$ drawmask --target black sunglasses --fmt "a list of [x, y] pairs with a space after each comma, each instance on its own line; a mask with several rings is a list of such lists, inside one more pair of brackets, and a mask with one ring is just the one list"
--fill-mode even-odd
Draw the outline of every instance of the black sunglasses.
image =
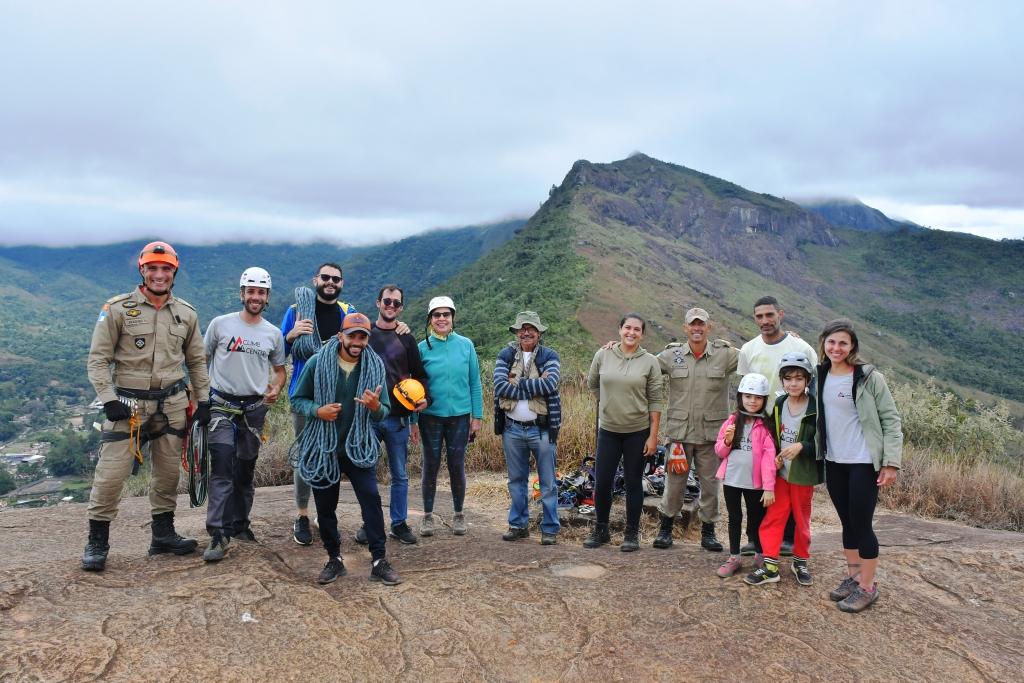
[[322, 282], [332, 282], [336, 285], [342, 281], [342, 276], [336, 276], [320, 273], [319, 277]]
[[400, 308], [404, 305], [402, 300], [387, 298], [382, 298], [380, 301], [384, 307], [392, 306], [396, 308]]
[[448, 318], [452, 317], [452, 313], [449, 311], [445, 311], [441, 312], [432, 312], [431, 315], [432, 318]]

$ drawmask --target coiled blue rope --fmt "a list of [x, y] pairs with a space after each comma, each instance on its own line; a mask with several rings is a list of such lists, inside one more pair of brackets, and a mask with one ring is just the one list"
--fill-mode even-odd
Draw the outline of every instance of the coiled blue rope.
[[313, 327], [312, 333], [297, 337], [291, 347], [291, 352], [294, 358], [305, 361], [315, 355], [321, 347], [321, 338], [317, 327], [316, 314], [316, 293], [308, 287], [297, 287], [295, 291], [296, 307], [296, 320], [311, 319]]
[[[289, 458], [303, 480], [313, 488], [327, 488], [339, 482], [341, 475], [337, 452], [337, 424], [314, 417], [308, 417], [303, 431], [297, 436], [289, 451]], [[369, 469], [375, 466], [379, 457], [380, 444], [372, 428], [370, 411], [360, 403], [353, 401], [352, 405], [355, 411], [353, 422], [345, 441], [345, 455], [358, 467]], [[318, 406], [335, 402], [337, 386], [341, 372], [337, 362], [339, 340], [335, 337], [323, 344], [314, 372], [314, 401]], [[355, 396], [362, 396], [365, 391], [385, 386], [386, 368], [379, 356], [368, 346], [363, 349], [360, 359], [360, 377]]]

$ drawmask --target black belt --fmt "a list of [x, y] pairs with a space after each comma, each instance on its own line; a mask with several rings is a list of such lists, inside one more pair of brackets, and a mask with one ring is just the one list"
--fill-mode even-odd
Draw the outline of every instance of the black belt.
[[265, 399], [263, 395], [255, 395], [243, 396], [235, 395], [215, 389], [211, 387], [211, 394], [220, 398], [226, 402], [241, 407], [247, 407], [253, 404], [261, 402]]
[[166, 389], [148, 390], [132, 389], [119, 387], [115, 387], [115, 391], [118, 395], [139, 400], [162, 400], [181, 392], [186, 389], [187, 385], [184, 380], [180, 380]]
[[538, 417], [537, 419], [530, 421], [519, 421], [506, 416], [506, 421], [525, 427], [547, 427], [547, 419], [544, 417]]

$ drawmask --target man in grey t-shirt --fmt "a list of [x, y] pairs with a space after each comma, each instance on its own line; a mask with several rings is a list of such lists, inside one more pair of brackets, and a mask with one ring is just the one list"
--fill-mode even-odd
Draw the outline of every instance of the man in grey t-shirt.
[[279, 395], [286, 381], [284, 340], [281, 331], [261, 316], [268, 303], [271, 289], [271, 277], [265, 269], [253, 267], [243, 271], [240, 282], [241, 311], [216, 317], [206, 330], [204, 341], [211, 379], [211, 404], [212, 418], [208, 428], [208, 437], [211, 465], [207, 528], [212, 540], [203, 557], [206, 562], [220, 561], [224, 557], [230, 538], [254, 542], [249, 518], [254, 496], [253, 476], [266, 414]]

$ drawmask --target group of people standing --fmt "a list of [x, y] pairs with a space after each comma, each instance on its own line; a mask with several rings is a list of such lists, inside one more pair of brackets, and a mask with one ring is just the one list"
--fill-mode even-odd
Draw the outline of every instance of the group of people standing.
[[[308, 503], [312, 494], [327, 561], [317, 580], [324, 585], [345, 574], [336, 511], [342, 474], [351, 481], [363, 518], [354, 540], [368, 545], [372, 559], [370, 578], [391, 586], [402, 581], [386, 559], [386, 538], [413, 545], [419, 539], [408, 523], [408, 443], [422, 442], [422, 517], [419, 536], [434, 535], [436, 479], [444, 457], [452, 487], [451, 533], [465, 535], [466, 449], [482, 426], [483, 406], [479, 364], [473, 341], [455, 332], [456, 304], [446, 295], [431, 299], [422, 342], [400, 318], [405, 304], [402, 288], [390, 283], [379, 289], [375, 322], [339, 299], [345, 281], [339, 264], [321, 263], [309, 287], [300, 287], [279, 328], [262, 318], [273, 288], [268, 271], [248, 268], [239, 281], [240, 311], [215, 318], [202, 336], [193, 306], [170, 294], [180, 261], [170, 244], [155, 242], [144, 247], [137, 261], [142, 285], [105, 303], [94, 332], [87, 368], [107, 417], [89, 505], [89, 538], [81, 563], [85, 570], [103, 570], [109, 548], [109, 524], [116, 514], [120, 491], [143, 442], [151, 442], [152, 553], [191, 554], [198, 542], [179, 536], [172, 526], [186, 413], [206, 431], [211, 463], [205, 561], [224, 559], [231, 540], [255, 542], [250, 522], [255, 464], [267, 412], [284, 388], [286, 356], [293, 358], [289, 393], [296, 439], [292, 449], [296, 514], [291, 536], [302, 546], [314, 542]], [[647, 322], [630, 312], [619, 320], [619, 338], [596, 352], [586, 380], [599, 399], [595, 483], [596, 521], [583, 546], [594, 549], [610, 542], [609, 518], [613, 484], [620, 462], [625, 476], [626, 522], [621, 551], [638, 550], [645, 459], [666, 445], [666, 478], [655, 548], [668, 549], [691, 467], [700, 483], [701, 547], [714, 553], [725, 550], [715, 534], [722, 490], [728, 514], [729, 555], [716, 573], [725, 578], [741, 570], [743, 554], [754, 555], [754, 567], [744, 580], [753, 585], [780, 581], [780, 556], [793, 555], [792, 569], [800, 585], [810, 585], [810, 507], [814, 486], [825, 480], [841, 521], [848, 572], [831, 596], [844, 611], [861, 611], [878, 597], [874, 578], [879, 548], [871, 526], [879, 488], [896, 480], [902, 443], [899, 415], [881, 373], [860, 361], [857, 335], [847, 320], [833, 321], [821, 332], [818, 352], [782, 327], [784, 312], [775, 299], [764, 296], [753, 308], [761, 334], [739, 349], [710, 336], [713, 324], [707, 310], [692, 307], [684, 316], [685, 339], [654, 355], [641, 347]], [[541, 341], [546, 328], [536, 311], [521, 311], [508, 329], [515, 337], [498, 355], [493, 376], [495, 433], [502, 436], [511, 501], [504, 541], [528, 539], [531, 459], [536, 463], [541, 495], [541, 545], [554, 545], [560, 530], [557, 505], [556, 444], [561, 424], [560, 357]], [[389, 528], [385, 525], [375, 466], [383, 443], [390, 471]], [[742, 375], [730, 415], [730, 380]], [[745, 504], [747, 545], [741, 545]]]

